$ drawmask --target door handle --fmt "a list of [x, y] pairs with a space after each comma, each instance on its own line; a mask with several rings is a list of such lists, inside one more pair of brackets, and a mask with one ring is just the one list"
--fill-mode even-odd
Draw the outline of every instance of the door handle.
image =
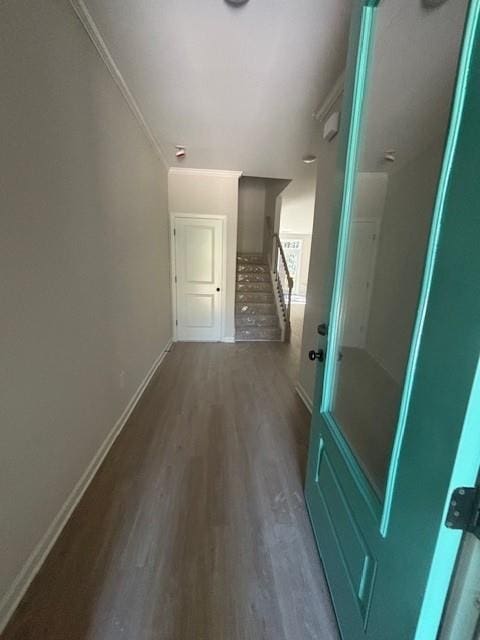
[[311, 350], [309, 351], [308, 356], [309, 360], [313, 361], [318, 360], [319, 362], [323, 362], [324, 360], [324, 350], [322, 349], [317, 350], [319, 351]]
[[317, 328], [317, 332], [319, 335], [326, 336], [328, 332], [328, 327], [326, 323], [320, 323]]
[[220, 292], [220, 288], [218, 286], [216, 289], [217, 292]]

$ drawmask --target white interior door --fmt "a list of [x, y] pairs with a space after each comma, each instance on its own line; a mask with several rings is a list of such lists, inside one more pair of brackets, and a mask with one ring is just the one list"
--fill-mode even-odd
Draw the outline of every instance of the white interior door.
[[176, 217], [174, 222], [175, 226], [175, 266], [177, 301], [177, 339], [188, 341], [216, 341], [221, 339], [222, 309], [223, 220], [215, 218], [183, 217]]

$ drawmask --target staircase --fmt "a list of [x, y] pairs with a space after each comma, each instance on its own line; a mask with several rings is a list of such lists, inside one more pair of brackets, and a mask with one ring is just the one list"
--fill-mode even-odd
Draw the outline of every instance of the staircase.
[[268, 265], [264, 256], [260, 254], [238, 254], [237, 261], [236, 299], [235, 309], [236, 341], [277, 341], [281, 340], [281, 334], [274, 297], [271, 279]]

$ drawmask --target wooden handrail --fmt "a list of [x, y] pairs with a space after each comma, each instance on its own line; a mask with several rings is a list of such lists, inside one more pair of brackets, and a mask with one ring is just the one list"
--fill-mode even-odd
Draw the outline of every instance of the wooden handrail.
[[289, 289], [292, 290], [294, 283], [293, 279], [290, 275], [282, 243], [280, 238], [278, 234], [274, 232], [273, 237], [277, 244], [282, 260], [286, 275], [288, 283]]
[[[291, 314], [291, 300], [294, 281], [290, 274], [283, 247], [279, 234], [273, 231], [272, 221], [270, 216], [265, 216], [265, 229], [267, 237], [271, 237], [272, 243], [272, 247], [268, 250], [269, 255], [268, 260], [272, 259], [271, 267], [277, 286], [277, 292], [280, 297], [280, 302], [283, 310], [285, 321], [285, 327], [284, 340], [288, 342], [290, 340], [291, 328], [291, 324], [290, 320]], [[279, 278], [278, 269], [279, 254], [280, 256], [288, 287], [288, 292], [286, 297], [283, 285]]]
[[[281, 297], [282, 304], [285, 316], [285, 332], [284, 339], [287, 343], [290, 339], [291, 329], [291, 306], [292, 292], [294, 281], [290, 274], [283, 247], [278, 233], [272, 233], [272, 242], [274, 246], [274, 251], [273, 272], [276, 277], [278, 292]], [[287, 298], [284, 291], [283, 284], [279, 279], [278, 270], [278, 256], [280, 256], [288, 287]]]

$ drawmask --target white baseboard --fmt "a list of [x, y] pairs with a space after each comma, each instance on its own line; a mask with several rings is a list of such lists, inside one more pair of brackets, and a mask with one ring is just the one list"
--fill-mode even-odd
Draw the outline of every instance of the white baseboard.
[[313, 411], [313, 402], [304, 388], [300, 383], [297, 383], [295, 387], [296, 390], [309, 412], [312, 413]]
[[172, 344], [170, 339], [162, 352], [156, 360], [129, 402], [127, 406], [103, 442], [85, 471], [43, 536], [32, 552], [5, 595], [0, 599], [0, 632], [1, 634], [26, 591], [42, 565], [99, 468], [127, 421], [153, 376], [164, 359]]
[[227, 336], [229, 337], [226, 337], [222, 338], [222, 342], [225, 343], [235, 343], [235, 337]]

